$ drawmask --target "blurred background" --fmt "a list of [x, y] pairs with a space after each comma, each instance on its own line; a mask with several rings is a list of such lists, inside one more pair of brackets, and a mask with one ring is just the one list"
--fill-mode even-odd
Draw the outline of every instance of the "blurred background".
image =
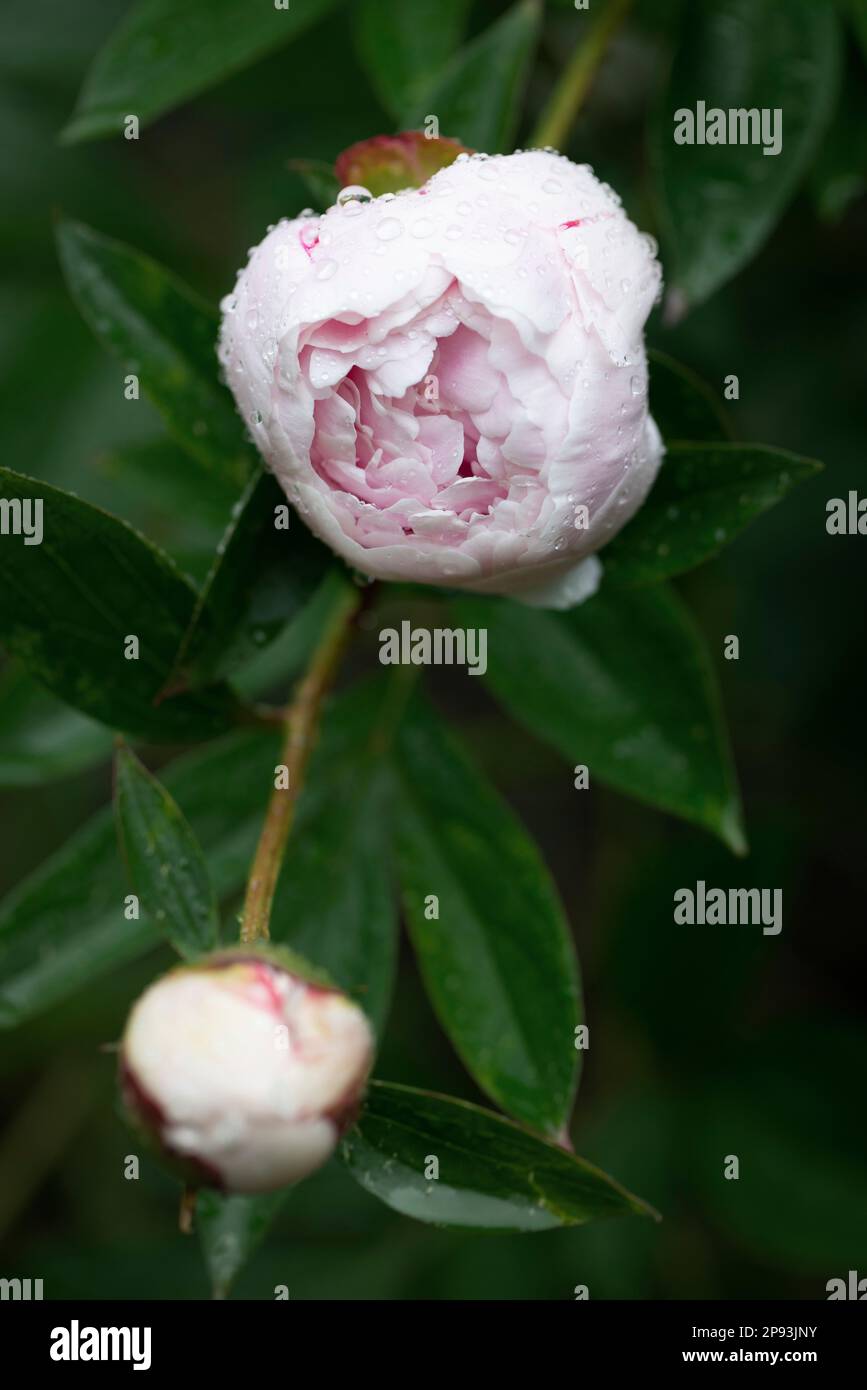
[[[751, 855], [740, 863], [703, 833], [599, 788], [578, 797], [564, 762], [517, 727], [460, 673], [438, 672], [434, 693], [544, 850], [574, 926], [592, 1035], [573, 1126], [576, 1147], [663, 1211], [661, 1226], [632, 1219], [526, 1237], [446, 1233], [405, 1220], [370, 1198], [334, 1162], [290, 1196], [269, 1239], [238, 1281], [237, 1297], [270, 1297], [284, 1283], [293, 1298], [569, 1299], [585, 1283], [592, 1298], [824, 1297], [828, 1279], [867, 1268], [865, 836], [865, 538], [826, 535], [825, 501], [865, 487], [865, 318], [867, 118], [864, 52], [847, 36], [839, 111], [784, 219], [748, 268], [671, 330], [654, 311], [648, 340], [700, 372], [721, 397], [725, 376], [738, 375], [741, 396], [728, 407], [736, 434], [824, 460], [826, 473], [795, 492], [713, 562], [680, 584], [716, 656], [744, 796]], [[69, 488], [127, 518], [201, 576], [224, 518], [196, 512], [173, 488], [171, 452], [148, 402], [125, 403], [117, 365], [104, 356], [67, 295], [55, 257], [51, 219], [59, 210], [151, 253], [216, 302], [267, 225], [310, 202], [288, 160], [305, 156], [330, 161], [351, 142], [393, 128], [359, 65], [347, 20], [334, 15], [277, 53], [156, 122], [137, 143], [116, 138], [67, 148], [57, 143], [91, 59], [128, 7], [124, 0], [79, 0], [75, 6], [6, 0], [0, 18], [2, 220], [0, 224], [0, 416], [4, 463]], [[191, 1298], [209, 1293], [198, 1243], [177, 1235], [176, 1186], [146, 1159], [138, 1183], [122, 1178], [131, 1139], [115, 1114], [113, 1058], [99, 1046], [117, 1039], [131, 999], [170, 959], [157, 950], [0, 1040], [0, 1274], [43, 1277], [46, 1297]], [[642, 229], [660, 232], [648, 175], [647, 126], [681, 16], [675, 0], [638, 0], [600, 70], [565, 151], [611, 182]], [[110, 797], [109, 764], [30, 787], [0, 730], [0, 892], [5, 893]], [[378, 1076], [480, 1100], [434, 1018], [405, 949]], [[672, 892], [702, 877], [710, 884], [782, 887], [785, 925], [776, 939], [748, 929], [673, 926]], [[549, 3], [518, 136], [526, 138], [576, 37], [573, 5]], [[469, 32], [482, 31], [506, 5], [474, 3]], [[740, 661], [722, 661], [723, 635], [740, 635]], [[722, 1180], [724, 1155], [740, 1156], [740, 1181]], [[355, 659], [376, 660], [374, 637]]]

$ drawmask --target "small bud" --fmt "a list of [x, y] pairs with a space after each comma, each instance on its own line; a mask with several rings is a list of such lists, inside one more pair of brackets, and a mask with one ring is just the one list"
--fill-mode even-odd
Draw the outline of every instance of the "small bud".
[[[301, 977], [274, 953], [220, 952], [193, 965], [176, 968], [153, 984], [132, 1008], [121, 1043], [120, 1084], [130, 1119], [154, 1141], [160, 1151], [185, 1180], [235, 1193], [269, 1192], [307, 1176], [324, 1163], [356, 1113], [372, 1058], [373, 1036], [363, 1012], [338, 990]], [[277, 1037], [288, 1038], [288, 1045], [277, 1046]]]

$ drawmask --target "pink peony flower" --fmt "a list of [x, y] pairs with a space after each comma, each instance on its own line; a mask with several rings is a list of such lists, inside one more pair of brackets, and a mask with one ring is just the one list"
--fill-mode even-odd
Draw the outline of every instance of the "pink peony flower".
[[463, 155], [419, 188], [371, 199], [366, 190], [346, 191], [327, 213], [280, 222], [253, 253], [224, 302], [220, 354], [227, 380], [258, 448], [310, 529], [357, 570], [380, 579], [419, 582], [516, 597], [547, 606], [566, 607], [587, 597], [598, 585], [600, 566], [594, 555], [629, 519], [646, 496], [661, 460], [662, 442], [648, 410], [643, 327], [662, 283], [654, 243], [627, 220], [617, 196], [588, 169], [552, 152], [532, 151], [505, 156]]
[[275, 959], [243, 950], [214, 955], [195, 965], [178, 967], [151, 986], [134, 1005], [123, 1035], [120, 1060], [121, 1087], [129, 1115], [187, 1180], [233, 1192], [249, 1193], [269, 1191], [299, 1180], [323, 1164], [353, 1117], [372, 1060], [372, 1034], [363, 1012], [338, 991], [318, 986], [282, 967]]

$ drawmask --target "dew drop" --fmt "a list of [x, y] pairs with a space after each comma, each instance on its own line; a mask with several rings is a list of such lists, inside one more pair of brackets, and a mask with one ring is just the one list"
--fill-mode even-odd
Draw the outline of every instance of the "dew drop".
[[316, 279], [322, 281], [330, 279], [336, 272], [338, 268], [338, 263], [333, 259], [328, 258], [321, 261], [317, 264], [314, 274]]
[[401, 223], [395, 217], [385, 217], [377, 224], [376, 231], [377, 237], [383, 241], [390, 241], [401, 235], [403, 229]]
[[338, 206], [345, 209], [348, 205], [369, 203], [373, 201], [373, 196], [368, 189], [360, 185], [347, 185], [339, 192], [336, 201]]

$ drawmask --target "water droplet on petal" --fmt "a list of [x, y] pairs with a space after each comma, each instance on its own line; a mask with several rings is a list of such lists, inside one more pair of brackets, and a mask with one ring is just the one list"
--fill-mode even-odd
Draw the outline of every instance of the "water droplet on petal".
[[321, 261], [317, 264], [314, 274], [316, 279], [321, 281], [329, 279], [335, 274], [338, 268], [338, 263], [333, 259], [328, 258]]
[[343, 188], [339, 193], [336, 200], [338, 206], [345, 209], [347, 205], [369, 203], [373, 201], [373, 196], [368, 189], [360, 185], [350, 185]]
[[376, 234], [378, 238], [384, 241], [392, 240], [401, 235], [403, 229], [401, 223], [395, 217], [384, 217], [377, 225], [376, 230]]

